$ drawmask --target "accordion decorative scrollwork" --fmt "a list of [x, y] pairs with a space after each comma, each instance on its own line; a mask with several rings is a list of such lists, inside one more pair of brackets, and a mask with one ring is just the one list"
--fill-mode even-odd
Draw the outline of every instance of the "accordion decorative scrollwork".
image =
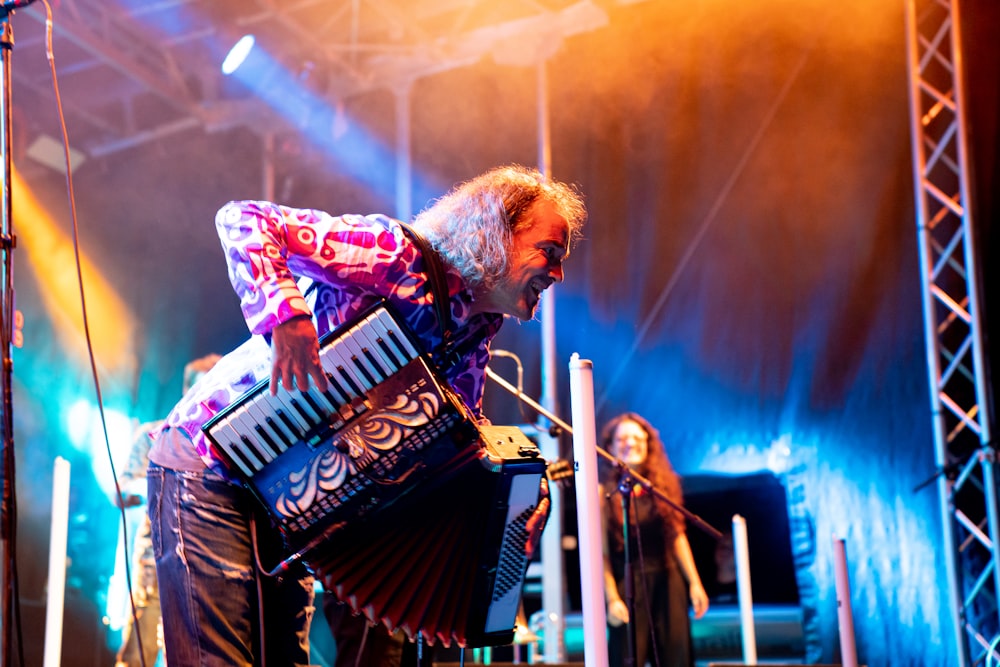
[[366, 419], [333, 438], [329, 446], [317, 449], [295, 469], [287, 472], [288, 487], [284, 492], [278, 493], [274, 500], [274, 510], [284, 517], [295, 517], [306, 512], [327, 495], [339, 489], [350, 476], [360, 475], [375, 483], [398, 483], [408, 475], [409, 471], [400, 473], [391, 465], [377, 465], [386, 454], [396, 449], [417, 430], [428, 425], [439, 411], [440, 399], [432, 392], [422, 392], [414, 395], [397, 394], [394, 401], [378, 411], [366, 414]]

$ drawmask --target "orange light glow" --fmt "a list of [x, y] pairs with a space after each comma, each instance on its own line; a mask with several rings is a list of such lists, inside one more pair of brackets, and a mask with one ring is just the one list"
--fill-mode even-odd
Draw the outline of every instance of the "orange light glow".
[[[57, 225], [52, 216], [39, 202], [15, 169], [12, 174], [13, 225], [19, 249], [25, 252], [40, 285], [40, 294], [61, 344], [70, 356], [82, 362], [87, 358], [80, 295], [72, 239]], [[91, 338], [99, 365], [116, 374], [129, 373], [135, 366], [134, 341], [135, 318], [116, 292], [88, 258], [81, 253], [81, 265]], [[26, 345], [31, 345], [31, 331], [26, 331]]]

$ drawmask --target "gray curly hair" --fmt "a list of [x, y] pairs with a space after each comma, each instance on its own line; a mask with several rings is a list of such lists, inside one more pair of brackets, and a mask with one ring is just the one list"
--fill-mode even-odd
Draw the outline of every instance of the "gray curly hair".
[[530, 224], [530, 219], [523, 214], [537, 201], [547, 201], [554, 205], [556, 212], [568, 222], [570, 248], [579, 237], [587, 215], [582, 196], [571, 186], [547, 179], [541, 172], [518, 165], [510, 165], [494, 168], [470, 180], [458, 185], [416, 216], [412, 224], [443, 257], [448, 264], [456, 268], [470, 286], [491, 288], [501, 281], [508, 272], [513, 236]]

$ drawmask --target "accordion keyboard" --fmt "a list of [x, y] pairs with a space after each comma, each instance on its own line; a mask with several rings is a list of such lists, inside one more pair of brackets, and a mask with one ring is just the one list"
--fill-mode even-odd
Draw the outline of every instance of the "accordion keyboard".
[[367, 394], [419, 356], [419, 352], [403, 329], [382, 305], [367, 315], [350, 326], [333, 332], [321, 341], [320, 360], [328, 380], [328, 389], [322, 393], [313, 387], [306, 391], [288, 391], [280, 387], [276, 395], [270, 393], [268, 380], [263, 381], [206, 425], [206, 432], [223, 453], [245, 478], [251, 478], [284, 452], [299, 443], [316, 444], [368, 409]]

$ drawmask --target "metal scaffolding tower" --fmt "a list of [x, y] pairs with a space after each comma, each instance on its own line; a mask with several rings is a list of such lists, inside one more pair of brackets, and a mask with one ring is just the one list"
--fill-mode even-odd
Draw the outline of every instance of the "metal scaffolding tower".
[[991, 445], [988, 386], [985, 373], [980, 302], [981, 275], [978, 271], [970, 193], [963, 71], [958, 0], [907, 0], [908, 56], [917, 231], [921, 263], [925, 328], [934, 434], [950, 605], [954, 621], [957, 656], [956, 665], [982, 665], [1000, 639], [1000, 608], [996, 599], [1000, 590], [1000, 564], [996, 544], [999, 534], [996, 482], [996, 453]]

